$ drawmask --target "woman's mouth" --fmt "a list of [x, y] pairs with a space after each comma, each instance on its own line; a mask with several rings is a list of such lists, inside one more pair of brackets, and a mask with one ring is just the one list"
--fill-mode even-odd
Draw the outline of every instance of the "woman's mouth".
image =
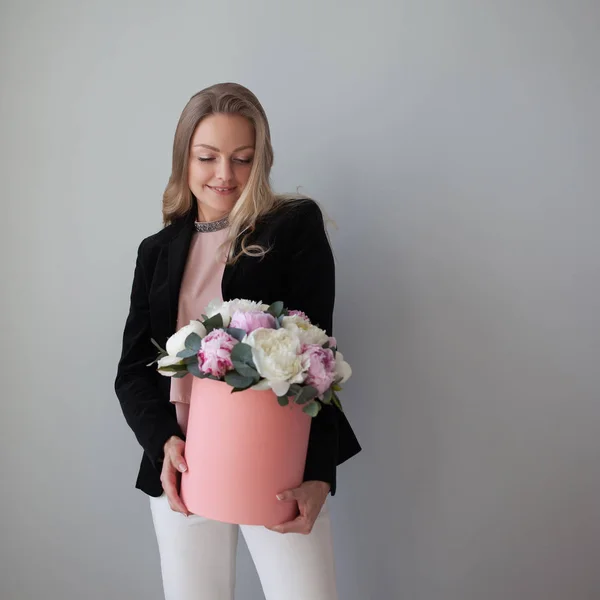
[[238, 187], [220, 187], [206, 186], [210, 189], [219, 195], [226, 196], [231, 194], [234, 193], [237, 188]]

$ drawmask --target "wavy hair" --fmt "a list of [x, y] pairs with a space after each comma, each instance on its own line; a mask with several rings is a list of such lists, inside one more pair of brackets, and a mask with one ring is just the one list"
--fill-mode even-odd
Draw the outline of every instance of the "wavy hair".
[[221, 113], [243, 115], [253, 124], [255, 135], [255, 151], [249, 179], [235, 205], [229, 214], [229, 235], [222, 247], [230, 247], [226, 262], [234, 263], [243, 255], [262, 257], [269, 250], [258, 245], [248, 244], [248, 237], [254, 230], [257, 220], [287, 201], [305, 199], [306, 196], [287, 194], [275, 194], [270, 183], [270, 173], [274, 159], [269, 126], [265, 111], [256, 96], [244, 86], [234, 83], [219, 83], [202, 90], [191, 97], [182, 112], [174, 136], [171, 174], [163, 196], [162, 208], [163, 224], [167, 226], [194, 210], [194, 197], [188, 185], [188, 172], [191, 140], [194, 132], [201, 120], [212, 114]]

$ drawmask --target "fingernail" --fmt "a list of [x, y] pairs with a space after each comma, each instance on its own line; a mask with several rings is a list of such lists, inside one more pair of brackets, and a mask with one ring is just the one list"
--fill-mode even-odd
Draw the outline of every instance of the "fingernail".
[[179, 467], [180, 471], [184, 472], [188, 469], [187, 468], [184, 464], [180, 464]]
[[279, 500], [283, 500], [284, 496], [281, 494], [277, 494], [276, 498]]

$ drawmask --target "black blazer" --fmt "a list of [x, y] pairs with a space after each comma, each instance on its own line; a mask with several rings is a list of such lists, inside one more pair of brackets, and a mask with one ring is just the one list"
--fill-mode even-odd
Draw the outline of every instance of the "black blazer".
[[[169, 400], [171, 379], [158, 373], [155, 366], [147, 366], [158, 354], [151, 342], [152, 337], [164, 347], [167, 340], [176, 330], [179, 291], [197, 216], [196, 208], [157, 233], [143, 240], [139, 246], [130, 299], [130, 308], [124, 329], [122, 351], [117, 370], [115, 389], [126, 420], [144, 451], [135, 486], [151, 496], [159, 496], [163, 492], [160, 476], [165, 442], [173, 435], [185, 438], [177, 422], [175, 407]], [[243, 256], [235, 265], [226, 265], [222, 281], [223, 300], [242, 298], [269, 303], [280, 300], [289, 308], [304, 311], [310, 319], [331, 334], [335, 291], [333, 255], [325, 232], [322, 214], [317, 204], [309, 199], [287, 203], [258, 222], [250, 241], [271, 249], [263, 258]], [[361, 448], [345, 416], [332, 406], [324, 406], [319, 415], [312, 419], [304, 480], [321, 480], [331, 484], [331, 494], [336, 492], [336, 466], [358, 453]]]

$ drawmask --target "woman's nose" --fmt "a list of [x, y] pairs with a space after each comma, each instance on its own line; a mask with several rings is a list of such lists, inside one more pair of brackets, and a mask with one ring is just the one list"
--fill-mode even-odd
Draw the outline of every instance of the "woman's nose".
[[232, 169], [229, 160], [222, 159], [224, 160], [219, 161], [217, 165], [217, 172], [216, 174], [217, 178], [222, 180], [227, 183], [232, 177]]

